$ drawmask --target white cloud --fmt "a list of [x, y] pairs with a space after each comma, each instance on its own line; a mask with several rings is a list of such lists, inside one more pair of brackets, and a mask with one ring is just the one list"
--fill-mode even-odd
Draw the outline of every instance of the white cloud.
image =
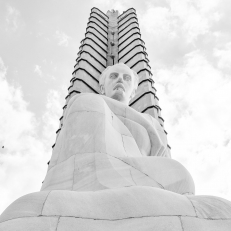
[[208, 61], [200, 51], [195, 51], [185, 56], [183, 65], [157, 71], [156, 74], [159, 84], [156, 86], [158, 90], [160, 99], [160, 105], [164, 106], [163, 115], [168, 126], [166, 129], [169, 133], [168, 137], [170, 145], [172, 144], [172, 154], [173, 158], [178, 160], [185, 165], [187, 169], [191, 172], [196, 184], [196, 190], [197, 194], [217, 195], [226, 198], [231, 198], [231, 185], [230, 181], [231, 169], [227, 166], [231, 166], [231, 142], [230, 144], [231, 136], [231, 110], [229, 106], [231, 103], [231, 79], [226, 77], [219, 69], [214, 68], [212, 64]]
[[[1, 129], [0, 138], [1, 147], [4, 146], [1, 150], [0, 155], [1, 168], [0, 181], [0, 190], [3, 194], [4, 198], [0, 203], [1, 210], [19, 195], [22, 195], [23, 188], [28, 187], [28, 191], [32, 190], [37, 183], [38, 175], [31, 175], [35, 166], [33, 159], [36, 159], [41, 161], [42, 155], [45, 151], [42, 143], [36, 139], [37, 122], [33, 114], [27, 110], [27, 104], [23, 99], [21, 88], [15, 88], [8, 83], [6, 79], [6, 69], [1, 58], [0, 60], [1, 71], [0, 75], [0, 131]], [[28, 185], [27, 185], [30, 179], [37, 180]], [[24, 176], [28, 173], [28, 177]], [[44, 167], [37, 167], [36, 169]]]
[[9, 85], [5, 77], [6, 73], [6, 68], [3, 63], [2, 59], [0, 59], [1, 70], [0, 79], [1, 82], [0, 87], [0, 101], [1, 99], [0, 108], [1, 113], [0, 116], [1, 124], [0, 126], [2, 131], [0, 135], [1, 142], [7, 147], [12, 147], [10, 148], [16, 150], [20, 149], [21, 143], [21, 139], [23, 139], [22, 130], [24, 134], [32, 130], [35, 124], [34, 117], [31, 113], [26, 110], [27, 104], [22, 98], [22, 93], [20, 88], [15, 88]]
[[67, 47], [69, 42], [70, 37], [68, 36], [63, 32], [57, 30], [55, 34], [56, 39], [58, 40], [58, 44], [59, 46], [63, 46]]
[[222, 69], [228, 69], [230, 72], [231, 68], [231, 42], [230, 42], [226, 44], [225, 44], [223, 49], [215, 48], [214, 49], [214, 55], [216, 58], [217, 56], [219, 60], [218, 61], [218, 67]]
[[176, 35], [174, 29], [173, 31], [173, 27], [175, 27], [176, 22], [168, 8], [162, 7], [152, 7], [147, 10], [144, 15], [142, 15], [140, 20], [142, 27], [146, 29], [147, 32], [152, 34], [160, 39], [164, 37], [168, 37], [170, 39], [175, 37]]
[[222, 0], [209, 0], [211, 1], [203, 0], [195, 0], [193, 1], [197, 7], [199, 7], [202, 12], [207, 13], [207, 12], [209, 13], [214, 10], [218, 9], [219, 5], [223, 5], [224, 3], [224, 1]]
[[132, 7], [132, 3], [135, 1], [129, 0], [93, 0], [93, 6], [97, 7], [98, 8], [103, 12], [105, 13], [109, 10], [111, 11], [112, 9], [117, 10], [118, 10], [120, 14], [124, 11], [131, 7]]
[[36, 73], [41, 77], [43, 73], [42, 74], [41, 66], [40, 66], [36, 64], [34, 70], [35, 74]]
[[177, 0], [171, 0], [168, 5], [164, 7], [162, 6], [153, 6], [150, 5], [146, 12], [140, 15], [140, 20], [142, 27], [146, 29], [147, 32], [152, 34], [160, 39], [165, 38], [172, 39], [178, 36], [182, 36], [186, 39], [188, 43], [193, 42], [199, 35], [204, 34], [208, 32], [209, 25], [208, 21], [207, 16], [202, 14], [199, 9], [192, 4], [186, 1], [182, 2]]
[[46, 112], [44, 114], [41, 118], [37, 118], [33, 113], [28, 110], [28, 103], [24, 100], [22, 91], [20, 87], [14, 87], [9, 84], [6, 78], [7, 70], [1, 58], [0, 59], [0, 131], [1, 129], [0, 138], [0, 186], [1, 196], [5, 199], [0, 201], [0, 213], [11, 203], [16, 199], [28, 193], [35, 191], [39, 191], [46, 173], [47, 165], [46, 165], [51, 155], [51, 147], [55, 140], [55, 132], [58, 128], [59, 122], [59, 118], [61, 115], [60, 97], [57, 91], [52, 90], [48, 93], [47, 98]]
[[20, 13], [17, 9], [12, 7], [13, 6], [8, 5], [7, 8], [6, 18], [5, 18], [7, 25], [7, 29], [8, 29], [14, 32], [19, 28], [20, 24]]
[[219, 0], [207, 1], [196, 1], [198, 0], [191, 1], [167, 0], [165, 5], [159, 5], [156, 1], [152, 2], [146, 2], [147, 10], [139, 13], [140, 25], [145, 29], [147, 33], [152, 34], [160, 40], [164, 38], [169, 41], [177, 37], [185, 42], [194, 44], [200, 35], [203, 35], [208, 33], [213, 23], [219, 21], [221, 18], [222, 13], [216, 8], [220, 2]]
[[43, 128], [43, 137], [47, 139], [48, 140], [53, 140], [54, 143], [56, 135], [55, 131], [58, 130], [59, 126], [59, 120], [62, 115], [62, 108], [64, 105], [64, 103], [62, 104], [63, 99], [61, 99], [61, 95], [57, 91], [53, 90], [49, 90], [48, 94], [47, 95], [46, 112], [44, 113], [42, 118], [45, 124], [45, 125]]

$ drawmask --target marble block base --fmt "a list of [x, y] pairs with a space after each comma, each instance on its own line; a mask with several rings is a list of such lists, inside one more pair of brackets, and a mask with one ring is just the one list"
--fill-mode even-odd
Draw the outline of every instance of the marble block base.
[[216, 230], [227, 231], [231, 231], [231, 202], [225, 200], [220, 198], [208, 196], [188, 196], [182, 195], [161, 189], [150, 187], [133, 186], [124, 188], [105, 190], [93, 192], [78, 192], [63, 190], [46, 191], [29, 194], [18, 199], [9, 206], [0, 217], [0, 231], [42, 231], [47, 230], [51, 231], [98, 230], [127, 230], [140, 231], [145, 230], [160, 231], [164, 230], [175, 231], [211, 231]]

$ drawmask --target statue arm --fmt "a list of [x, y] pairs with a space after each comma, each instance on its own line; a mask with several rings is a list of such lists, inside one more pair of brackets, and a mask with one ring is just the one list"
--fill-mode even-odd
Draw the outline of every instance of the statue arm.
[[157, 131], [160, 138], [167, 152], [165, 156], [171, 157], [169, 156], [171, 156], [168, 148], [167, 136], [165, 135], [167, 134], [164, 129], [160, 124], [159, 121], [150, 115], [145, 113], [142, 114], [144, 118], [148, 120], [152, 125], [152, 126], [156, 128], [156, 132]]
[[151, 150], [150, 155], [153, 156], [164, 156], [168, 157], [167, 147], [166, 146], [162, 140], [159, 133], [156, 125], [146, 118], [145, 118], [143, 114], [138, 112], [132, 108], [128, 106], [113, 99], [101, 95], [101, 96], [115, 115], [124, 117], [134, 121], [135, 122], [141, 125], [147, 130], [151, 143]]
[[[139, 124], [145, 128], [146, 129], [150, 139], [151, 145], [151, 150], [149, 155], [152, 156], [164, 156], [169, 157], [166, 146], [162, 140], [157, 128], [156, 124], [145, 118], [144, 114], [138, 112], [132, 108], [120, 102], [103, 95], [96, 95], [93, 97], [102, 97], [107, 104], [110, 109], [115, 115], [123, 117], [131, 120]], [[93, 93], [82, 93], [72, 97], [68, 103], [66, 112], [64, 114], [64, 121], [67, 114], [67, 112], [72, 105], [76, 99], [84, 95], [91, 94]]]

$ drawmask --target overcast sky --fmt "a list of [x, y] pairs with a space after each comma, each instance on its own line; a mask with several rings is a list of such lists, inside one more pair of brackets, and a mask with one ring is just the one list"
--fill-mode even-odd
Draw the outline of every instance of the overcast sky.
[[112, 9], [117, 9], [121, 13], [131, 7], [135, 8], [137, 12], [142, 38], [145, 42], [161, 107], [170, 146], [172, 147], [172, 157], [184, 165], [191, 173], [195, 182], [197, 195], [204, 194], [218, 196], [231, 200], [231, 49], [231, 0], [120, 0], [86, 0], [0, 0], [0, 156], [0, 213], [12, 202], [19, 197], [32, 192], [39, 191], [47, 170], [47, 164], [51, 155], [51, 147], [55, 141], [55, 132], [58, 128], [61, 115], [75, 62], [81, 41], [84, 37], [91, 8], [95, 6], [105, 12]]

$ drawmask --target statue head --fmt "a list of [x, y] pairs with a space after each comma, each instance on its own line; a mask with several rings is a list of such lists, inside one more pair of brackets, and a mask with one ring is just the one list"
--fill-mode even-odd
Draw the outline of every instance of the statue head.
[[99, 80], [101, 94], [103, 94], [109, 97], [119, 101], [128, 105], [129, 102], [135, 95], [136, 90], [138, 86], [139, 77], [136, 72], [131, 69], [126, 65], [122, 63], [119, 63], [112, 66], [108, 66], [102, 73]]

